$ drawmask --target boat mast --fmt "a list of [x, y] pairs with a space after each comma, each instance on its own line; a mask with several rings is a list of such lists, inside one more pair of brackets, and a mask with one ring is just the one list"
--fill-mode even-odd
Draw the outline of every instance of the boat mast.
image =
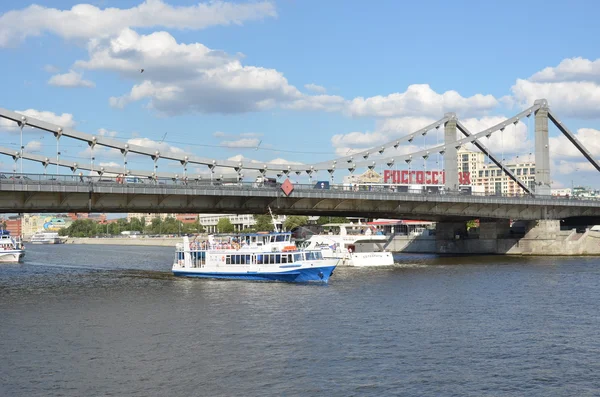
[[270, 215], [272, 219], [272, 222], [274, 227], [274, 231], [277, 232], [278, 232], [278, 230], [276, 220], [274, 216], [270, 207], [269, 205], [268, 208]]

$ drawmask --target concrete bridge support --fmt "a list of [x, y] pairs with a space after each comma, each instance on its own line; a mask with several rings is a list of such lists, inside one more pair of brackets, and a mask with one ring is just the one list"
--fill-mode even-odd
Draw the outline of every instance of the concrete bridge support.
[[560, 231], [560, 220], [539, 220], [535, 221], [528, 221], [523, 239], [556, 239]]
[[494, 240], [500, 238], [505, 238], [510, 235], [510, 221], [507, 219], [502, 219], [498, 220], [480, 220], [479, 231], [479, 240]]
[[535, 100], [535, 104], [540, 104], [542, 107], [535, 112], [535, 160], [536, 164], [535, 169], [535, 180], [536, 184], [535, 191], [535, 195], [551, 195], [551, 191], [549, 143], [548, 128], [548, 107], [546, 99]]
[[459, 187], [458, 173], [457, 154], [456, 142], [457, 140], [457, 119], [455, 113], [446, 113], [445, 116], [449, 118], [445, 124], [444, 141], [445, 148], [444, 155], [445, 182], [444, 186], [446, 190], [457, 191]]

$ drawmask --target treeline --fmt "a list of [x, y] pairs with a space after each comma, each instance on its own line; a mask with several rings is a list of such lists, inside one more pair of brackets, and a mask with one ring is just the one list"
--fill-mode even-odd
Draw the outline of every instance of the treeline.
[[[137, 231], [144, 234], [156, 235], [169, 234], [188, 234], [201, 233], [205, 231], [203, 226], [197, 222], [191, 223], [184, 223], [174, 218], [168, 217], [164, 219], [154, 218], [149, 225], [146, 225], [146, 220], [143, 218], [132, 218], [130, 222], [123, 218], [109, 224], [100, 224], [89, 219], [74, 220], [69, 227], [64, 228], [59, 231], [59, 235], [74, 237], [90, 237], [112, 235], [119, 235], [124, 231]], [[253, 232], [265, 232], [274, 231], [274, 226], [270, 215], [253, 215], [256, 223], [253, 227], [242, 230], [242, 232], [248, 233]], [[284, 230], [290, 231], [298, 226], [303, 226], [308, 224], [308, 217], [304, 216], [288, 216], [283, 224]], [[219, 233], [232, 233], [234, 230], [234, 226], [228, 218], [221, 218], [216, 226]], [[320, 217], [317, 221], [319, 225], [330, 223], [344, 223], [348, 222], [348, 218], [336, 217]]]
[[89, 219], [75, 220], [67, 227], [60, 230], [59, 234], [63, 236], [78, 237], [90, 237], [110, 235], [119, 235], [124, 231], [137, 231], [144, 234], [181, 234], [200, 233], [204, 232], [204, 227], [197, 222], [191, 223], [184, 223], [174, 218], [169, 217], [164, 219], [154, 218], [150, 224], [147, 226], [145, 218], [132, 218], [130, 222], [125, 219], [119, 219], [115, 222], [108, 224], [100, 224]]

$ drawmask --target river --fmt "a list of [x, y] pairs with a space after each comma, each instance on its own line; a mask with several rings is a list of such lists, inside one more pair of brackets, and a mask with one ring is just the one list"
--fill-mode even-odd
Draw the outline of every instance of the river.
[[363, 396], [597, 396], [600, 392], [600, 312], [600, 260], [590, 257], [509, 258], [500, 256], [438, 257], [431, 255], [396, 255], [397, 266], [378, 269], [338, 268], [327, 286], [175, 278], [169, 273], [174, 249], [167, 247], [85, 246], [77, 245], [29, 246], [25, 264], [0, 266], [0, 396], [13, 396]]

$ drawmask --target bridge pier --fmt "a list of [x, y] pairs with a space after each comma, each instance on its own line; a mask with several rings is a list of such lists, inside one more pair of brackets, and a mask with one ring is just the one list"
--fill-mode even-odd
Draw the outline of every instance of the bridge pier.
[[480, 220], [479, 229], [479, 239], [481, 240], [496, 239], [506, 237], [510, 235], [510, 221], [507, 219], [500, 219], [496, 220]]
[[535, 101], [535, 105], [540, 104], [542, 107], [535, 112], [535, 192], [536, 195], [551, 195], [550, 159], [549, 150], [548, 113], [548, 107], [546, 99], [540, 99]]
[[457, 136], [457, 119], [455, 113], [446, 113], [445, 116], [449, 118], [444, 127], [444, 140], [445, 150], [443, 156], [444, 161], [445, 179], [444, 187], [446, 190], [457, 191], [459, 187], [458, 172], [457, 150], [456, 146]]
[[556, 239], [556, 238], [560, 231], [560, 220], [537, 220], [535, 221], [529, 221], [526, 223], [525, 234], [523, 239]]

